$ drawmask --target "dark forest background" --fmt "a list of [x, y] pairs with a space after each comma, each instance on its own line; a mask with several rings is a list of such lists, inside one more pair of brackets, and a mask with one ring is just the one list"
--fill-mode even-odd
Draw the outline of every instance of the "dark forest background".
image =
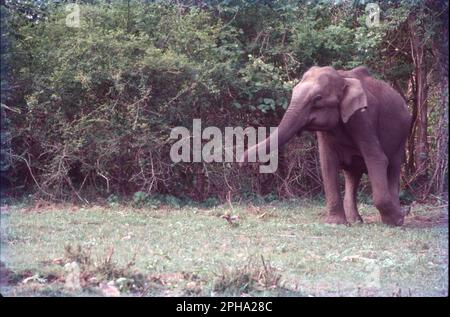
[[[331, 65], [336, 68], [346, 69], [365, 64], [374, 76], [390, 83], [406, 100], [414, 119], [402, 176], [402, 200], [438, 200], [447, 190], [448, 164], [448, 1], [378, 1], [380, 9], [380, 26], [367, 27], [371, 12], [366, 10], [367, 1], [299, 1], [203, 0], [153, 1], [138, 0], [110, 1], [104, 0], [76, 1], [80, 6], [80, 28], [68, 27], [66, 21], [68, 1], [5, 0], [1, 4], [1, 41], [2, 187], [7, 197], [17, 198], [25, 194], [49, 200], [83, 202], [101, 199], [111, 202], [130, 197], [136, 202], [147, 202], [157, 196], [175, 200], [220, 201], [258, 196], [267, 199], [298, 197], [314, 197], [321, 194], [322, 188], [315, 135], [307, 134], [290, 142], [280, 154], [280, 166], [276, 174], [259, 174], [257, 167], [239, 169], [236, 164], [218, 163], [172, 163], [169, 156], [171, 127], [180, 126], [192, 127], [192, 118], [201, 118], [204, 127], [209, 126], [277, 126], [288, 104], [292, 87], [311, 65]], [[361, 192], [371, 192], [367, 181]]]

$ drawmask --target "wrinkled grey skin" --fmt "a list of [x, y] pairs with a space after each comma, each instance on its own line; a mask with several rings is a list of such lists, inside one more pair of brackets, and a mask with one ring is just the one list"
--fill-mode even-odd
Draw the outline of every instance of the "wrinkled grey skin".
[[[278, 127], [278, 143], [280, 147], [287, 143], [291, 138], [305, 131], [316, 131], [318, 140], [320, 161], [328, 212], [326, 222], [340, 224], [363, 221], [357, 209], [356, 193], [362, 174], [367, 172], [371, 184], [374, 204], [379, 211], [383, 222], [390, 225], [399, 226], [403, 225], [404, 217], [399, 200], [399, 187], [401, 164], [404, 158], [405, 143], [408, 137], [411, 123], [411, 116], [402, 97], [386, 83], [372, 78], [365, 67], [358, 67], [349, 71], [336, 70], [331, 67], [312, 67], [304, 75], [301, 81], [293, 90], [291, 102]], [[260, 146], [269, 150], [271, 141], [277, 135], [273, 134], [244, 153], [244, 162], [250, 151], [256, 151]], [[343, 200], [339, 189], [338, 176], [340, 169], [344, 170], [345, 182], [345, 194]]]

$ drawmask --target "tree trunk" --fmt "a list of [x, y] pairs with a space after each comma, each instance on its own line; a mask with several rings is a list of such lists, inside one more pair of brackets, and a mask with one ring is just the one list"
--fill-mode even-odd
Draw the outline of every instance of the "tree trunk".
[[407, 149], [407, 170], [409, 175], [413, 175], [415, 170], [415, 157], [414, 153], [415, 143], [415, 136], [417, 117], [417, 104], [415, 100], [415, 83], [414, 74], [411, 74], [408, 85], [407, 95], [412, 97], [408, 100], [412, 100], [412, 122], [409, 135]]
[[442, 196], [447, 193], [448, 187], [447, 177], [448, 171], [448, 109], [449, 105], [448, 94], [449, 49], [448, 44], [448, 11], [442, 15], [441, 21], [442, 23], [438, 33], [437, 31], [433, 40], [433, 53], [435, 60], [434, 66], [436, 71], [437, 82], [439, 82], [438, 88], [439, 102], [439, 110], [438, 108], [439, 118], [438, 125], [436, 131], [436, 153], [433, 159], [435, 165], [431, 187], [431, 188], [437, 195]]
[[414, 97], [414, 102], [417, 113], [414, 124], [416, 129], [411, 132], [416, 133], [411, 137], [415, 138], [415, 145], [414, 150], [415, 162], [416, 183], [419, 187], [423, 187], [426, 183], [428, 179], [428, 169], [429, 161], [428, 157], [429, 153], [428, 136], [428, 108], [427, 97], [428, 93], [427, 72], [427, 65], [425, 53], [426, 48], [423, 39], [421, 30], [415, 15], [413, 13], [410, 18], [409, 24], [411, 51], [414, 67], [415, 88]]

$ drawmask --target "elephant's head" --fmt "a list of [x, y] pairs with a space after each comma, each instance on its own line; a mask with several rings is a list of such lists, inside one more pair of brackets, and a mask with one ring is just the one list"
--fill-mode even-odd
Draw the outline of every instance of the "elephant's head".
[[268, 153], [271, 143], [273, 143], [273, 138], [278, 137], [278, 146], [281, 147], [292, 138], [295, 134], [299, 134], [304, 131], [325, 131], [333, 129], [341, 122], [345, 123], [349, 120], [353, 113], [359, 109], [367, 107], [367, 99], [359, 80], [357, 79], [344, 77], [332, 67], [318, 67], [314, 66], [305, 73], [299, 83], [294, 87], [290, 104], [283, 117], [279, 125], [276, 133], [271, 134], [268, 138], [256, 145], [248, 149], [241, 160], [245, 163], [251, 151], [256, 151], [263, 146]]

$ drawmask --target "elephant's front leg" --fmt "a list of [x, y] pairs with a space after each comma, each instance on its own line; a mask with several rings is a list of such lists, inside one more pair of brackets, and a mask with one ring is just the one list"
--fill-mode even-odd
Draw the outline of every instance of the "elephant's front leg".
[[318, 138], [319, 148], [320, 163], [325, 194], [328, 214], [326, 220], [327, 223], [340, 224], [346, 224], [347, 221], [339, 188], [339, 159], [336, 153], [330, 145], [326, 136], [319, 132], [317, 134]]
[[358, 187], [362, 174], [362, 173], [354, 171], [344, 171], [345, 181], [344, 207], [346, 215], [348, 221], [352, 223], [357, 222], [363, 222], [363, 221], [357, 209], [357, 193]]

